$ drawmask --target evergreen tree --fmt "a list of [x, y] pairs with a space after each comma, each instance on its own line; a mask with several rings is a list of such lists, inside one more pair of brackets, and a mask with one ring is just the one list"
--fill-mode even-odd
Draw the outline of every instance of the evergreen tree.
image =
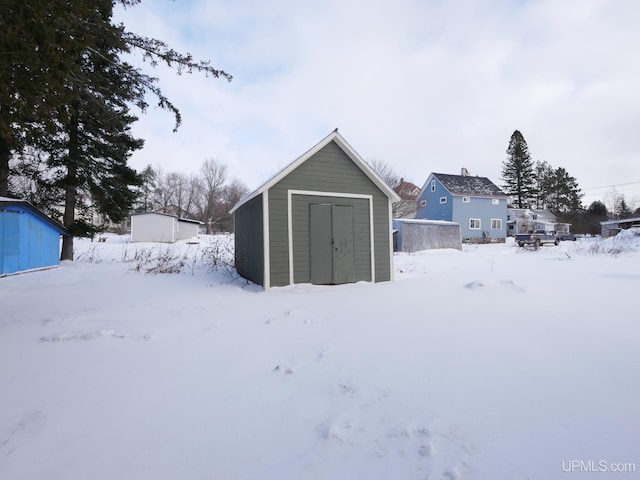
[[[98, 2], [87, 18], [81, 22], [100, 26], [96, 34], [88, 38], [85, 52], [77, 58], [62, 91], [68, 103], [59, 106], [55, 112], [58, 128], [55, 134], [46, 137], [38, 144], [48, 155], [48, 166], [55, 175], [49, 186], [60, 193], [64, 205], [63, 224], [72, 234], [63, 238], [61, 259], [73, 260], [73, 236], [93, 236], [99, 228], [82, 216], [77, 217], [77, 211], [90, 206], [99, 212], [105, 220], [117, 223], [123, 220], [128, 213], [135, 199], [135, 193], [130, 187], [140, 185], [141, 180], [135, 171], [126, 165], [132, 152], [142, 147], [143, 142], [131, 136], [131, 125], [138, 119], [129, 113], [129, 104], [138, 101], [139, 91], [131, 88], [130, 77], [126, 68], [118, 64], [118, 54], [125, 47], [121, 37], [122, 29], [110, 23], [113, 5], [109, 2]], [[80, 203], [80, 198], [87, 199]]]
[[553, 169], [549, 163], [544, 161], [537, 161], [535, 167], [535, 177], [534, 188], [536, 197], [535, 202], [536, 208], [543, 209], [547, 208], [547, 203], [551, 188], [554, 175]]
[[622, 194], [616, 198], [615, 207], [615, 214], [618, 219], [623, 219], [632, 217], [632, 212], [627, 204], [625, 196]]
[[[196, 61], [188, 54], [180, 54], [159, 40], [147, 38], [126, 31], [123, 25], [112, 25], [113, 6], [117, 0], [80, 1], [4, 0], [0, 12], [0, 157], [0, 195], [9, 192], [9, 157], [30, 145], [48, 154], [47, 164], [53, 173], [45, 184], [52, 191], [56, 189], [64, 197], [65, 209], [62, 222], [76, 234], [92, 234], [91, 227], [74, 217], [79, 197], [86, 195], [94, 206], [108, 219], [117, 221], [125, 216], [135, 197], [131, 187], [141, 184], [140, 178], [126, 163], [132, 151], [142, 147], [142, 141], [131, 137], [130, 126], [137, 119], [129, 113], [128, 105], [135, 105], [144, 111], [147, 106], [145, 93], [153, 93], [159, 106], [174, 113], [176, 130], [181, 122], [180, 113], [156, 85], [156, 79], [122, 61], [120, 55], [134, 50], [142, 52], [144, 59], [154, 65], [161, 62], [177, 69], [178, 73], [198, 71], [215, 78], [223, 77], [231, 81], [231, 76], [210, 66], [209, 62]], [[72, 238], [63, 243], [63, 258], [72, 259]], [[118, 0], [126, 6], [136, 5], [140, 0]]]
[[600, 234], [601, 230], [600, 222], [608, 220], [608, 211], [605, 204], [600, 201], [593, 201], [582, 215], [582, 232], [594, 235]]
[[581, 212], [581, 199], [582, 195], [575, 178], [569, 175], [564, 168], [560, 167], [555, 169], [549, 179], [547, 198], [548, 207], [555, 215], [562, 216], [566, 216], [575, 214]]
[[158, 183], [158, 173], [149, 163], [142, 171], [140, 174], [142, 182], [138, 192], [138, 203], [136, 211], [141, 212], [148, 212], [154, 210], [153, 201], [153, 195]]
[[56, 131], [57, 126], [52, 114], [59, 105], [67, 101], [64, 95], [64, 85], [69, 76], [75, 61], [87, 48], [85, 24], [77, 19], [86, 19], [94, 1], [2, 0], [0, 4], [0, 197], [9, 194], [9, 162], [13, 152], [20, 152], [25, 146], [45, 133]]
[[502, 173], [503, 187], [506, 194], [516, 197], [515, 203], [516, 207], [521, 208], [526, 207], [529, 200], [535, 196], [535, 175], [533, 169], [533, 163], [528, 148], [527, 144], [522, 134], [516, 129], [512, 135], [506, 152], [507, 157], [503, 164]]

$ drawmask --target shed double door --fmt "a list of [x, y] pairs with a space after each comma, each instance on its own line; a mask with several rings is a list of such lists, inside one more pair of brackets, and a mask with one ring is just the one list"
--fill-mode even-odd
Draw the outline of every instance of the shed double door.
[[354, 282], [354, 229], [353, 206], [349, 205], [325, 204], [310, 204], [310, 264], [311, 284], [338, 284]]

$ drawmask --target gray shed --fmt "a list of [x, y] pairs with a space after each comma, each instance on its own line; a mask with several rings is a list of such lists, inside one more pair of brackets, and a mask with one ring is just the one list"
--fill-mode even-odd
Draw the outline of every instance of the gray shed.
[[233, 208], [235, 232], [235, 265], [239, 274], [267, 289], [273, 286], [283, 286], [297, 283], [338, 284], [360, 281], [378, 282], [393, 280], [393, 263], [391, 217], [391, 205], [400, 198], [373, 170], [336, 130], [279, 172], [256, 190], [245, 197]]
[[419, 219], [394, 219], [393, 226], [396, 233], [396, 250], [398, 251], [410, 253], [424, 250], [450, 248], [462, 250], [461, 224], [455, 222]]

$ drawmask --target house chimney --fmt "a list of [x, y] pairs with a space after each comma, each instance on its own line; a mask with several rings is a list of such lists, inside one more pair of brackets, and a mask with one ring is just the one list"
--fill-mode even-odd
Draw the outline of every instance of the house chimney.
[[468, 172], [467, 168], [463, 167], [461, 169], [461, 176], [469, 176], [469, 172]]

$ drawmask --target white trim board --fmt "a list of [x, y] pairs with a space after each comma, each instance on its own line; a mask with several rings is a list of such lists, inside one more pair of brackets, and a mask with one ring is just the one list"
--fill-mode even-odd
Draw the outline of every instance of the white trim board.
[[375, 255], [373, 205], [373, 195], [348, 193], [328, 192], [300, 190], [291, 189], [287, 191], [287, 209], [289, 264], [289, 284], [294, 285], [293, 256], [293, 237], [292, 214], [292, 195], [311, 196], [320, 196], [338, 198], [355, 198], [368, 200], [369, 206], [370, 250], [371, 266], [370, 264], [371, 274], [371, 282], [375, 284]]

